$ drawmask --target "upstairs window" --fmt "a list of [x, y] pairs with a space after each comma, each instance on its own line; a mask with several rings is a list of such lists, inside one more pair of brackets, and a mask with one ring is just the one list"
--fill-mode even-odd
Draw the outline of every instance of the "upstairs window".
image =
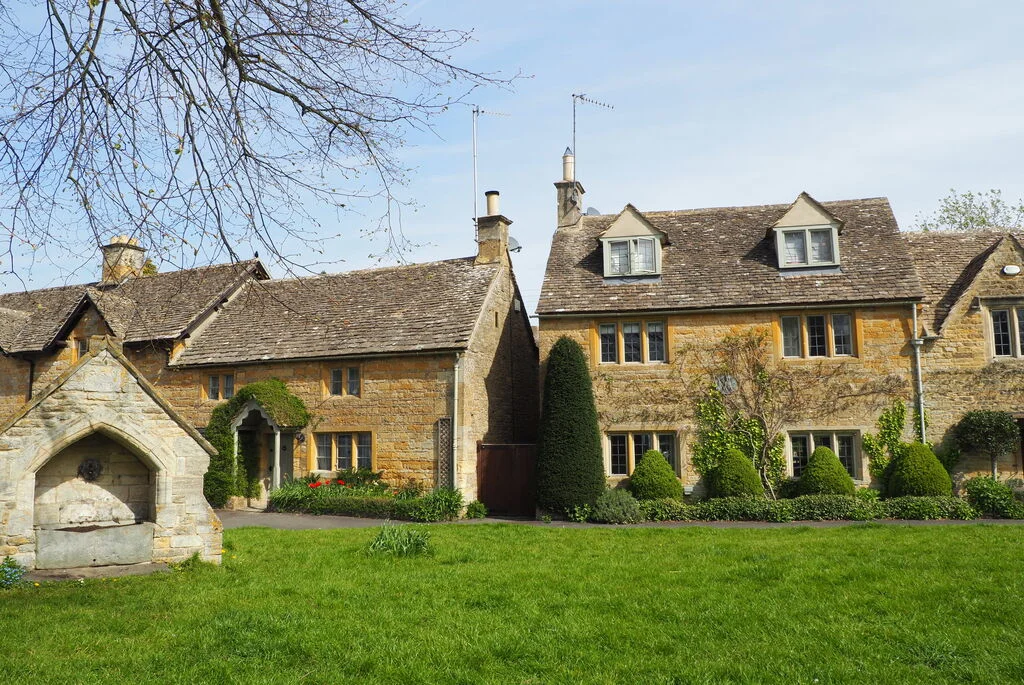
[[207, 399], [212, 400], [231, 399], [234, 395], [234, 377], [232, 373], [218, 375], [209, 375], [207, 385]]
[[994, 355], [998, 357], [1024, 357], [1024, 304], [1016, 307], [1005, 307], [991, 310], [992, 338]]
[[328, 393], [332, 396], [345, 396], [345, 395], [357, 397], [361, 395], [361, 371], [359, 366], [349, 366], [341, 368], [333, 368], [329, 370], [329, 376], [326, 380]]
[[813, 358], [854, 356], [854, 346], [852, 315], [847, 313], [786, 315], [781, 317], [780, 325], [782, 337], [782, 355], [786, 358]]
[[613, 323], [601, 323], [598, 327], [598, 339], [600, 360], [602, 364], [627, 363], [663, 363], [667, 361], [665, 326], [665, 321], [625, 321]]
[[777, 247], [781, 268], [788, 268], [838, 265], [839, 261], [836, 241], [837, 233], [833, 227], [809, 227], [777, 229]]
[[660, 273], [660, 241], [654, 237], [637, 237], [624, 239], [609, 239], [603, 240], [604, 252], [604, 274], [608, 277], [640, 275], [652, 275]]

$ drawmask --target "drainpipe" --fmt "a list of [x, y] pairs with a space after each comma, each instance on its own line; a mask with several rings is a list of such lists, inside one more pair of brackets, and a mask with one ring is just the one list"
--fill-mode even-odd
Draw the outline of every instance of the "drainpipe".
[[459, 389], [461, 372], [462, 352], [456, 352], [455, 361], [453, 369], [453, 400], [452, 423], [452, 451], [451, 455], [452, 463], [452, 487], [457, 487], [457, 477], [459, 446], [458, 430], [459, 426]]
[[926, 443], [926, 437], [924, 394], [921, 361], [921, 346], [924, 342], [918, 335], [918, 328], [917, 305], [912, 303], [912, 319], [913, 333], [910, 342], [913, 351], [916, 380], [917, 409], [919, 424], [919, 433], [921, 442]]

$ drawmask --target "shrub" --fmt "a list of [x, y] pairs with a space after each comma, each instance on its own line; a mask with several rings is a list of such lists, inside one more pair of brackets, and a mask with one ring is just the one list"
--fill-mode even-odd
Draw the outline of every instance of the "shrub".
[[467, 505], [465, 516], [468, 519], [482, 519], [486, 517], [488, 513], [487, 506], [478, 500], [474, 500]]
[[852, 479], [836, 455], [829, 447], [819, 446], [812, 453], [798, 481], [796, 490], [799, 495], [815, 495], [819, 494], [834, 495], [853, 495], [855, 490]]
[[666, 498], [664, 499], [654, 499], [642, 500], [638, 502], [641, 514], [641, 519], [647, 521], [681, 521], [692, 520], [691, 511], [692, 507], [685, 505], [677, 498]]
[[442, 488], [428, 495], [404, 497], [387, 493], [392, 492], [380, 484], [353, 488], [346, 487], [333, 482], [314, 481], [310, 483], [299, 480], [286, 483], [269, 495], [268, 510], [273, 511], [342, 515], [375, 518], [410, 520], [426, 522], [458, 519], [461, 512], [462, 496], [460, 491], [450, 488]]
[[761, 521], [784, 522], [793, 520], [792, 500], [771, 500], [748, 497], [729, 497], [706, 500], [692, 507], [693, 520], [717, 521], [722, 520], [747, 521]]
[[717, 466], [708, 474], [708, 488], [710, 497], [715, 498], [740, 497], [761, 497], [764, 493], [760, 478], [749, 459], [739, 449], [730, 449], [724, 453]]
[[654, 450], [647, 450], [635, 468], [629, 480], [629, 486], [632, 493], [637, 500], [645, 500], [669, 498], [680, 498], [682, 494], [682, 486], [668, 461], [660, 451]]
[[16, 587], [23, 583], [27, 569], [13, 558], [8, 556], [0, 563], [0, 589], [8, 589]]
[[422, 527], [405, 525], [392, 525], [385, 523], [365, 549], [366, 554], [370, 556], [386, 556], [403, 557], [429, 555], [433, 552], [429, 541], [430, 533]]
[[598, 498], [593, 507], [590, 520], [600, 523], [623, 524], [641, 522], [641, 511], [637, 500], [625, 489], [618, 488], [616, 489], [607, 489]]
[[860, 487], [855, 489], [854, 496], [862, 501], [871, 502], [878, 502], [881, 498], [881, 492], [877, 489], [869, 487]]
[[886, 481], [886, 497], [917, 496], [950, 496], [952, 492], [952, 483], [948, 473], [928, 446], [918, 443], [913, 443], [892, 461]]
[[458, 519], [461, 512], [463, 501], [461, 490], [446, 487], [438, 489], [432, 493], [420, 498], [402, 500], [396, 499], [397, 504], [411, 503], [408, 513], [408, 519], [416, 521], [427, 522], [448, 521]]
[[575, 505], [568, 508], [565, 513], [567, 519], [572, 522], [579, 523], [585, 523], [590, 519], [593, 507], [588, 504], [582, 504], [580, 505]]
[[795, 520], [848, 520], [863, 521], [878, 518], [883, 518], [886, 514], [885, 506], [877, 500], [873, 501], [851, 495], [841, 494], [814, 494], [798, 497], [792, 501], [793, 516]]
[[997, 461], [1000, 456], [1014, 450], [1020, 437], [1019, 429], [1013, 416], [1007, 412], [999, 411], [972, 411], [965, 414], [955, 428], [955, 438], [958, 446], [965, 451], [981, 451], [990, 456], [993, 477], [997, 472]]
[[1024, 506], [1015, 499], [1013, 491], [1007, 484], [998, 481], [988, 476], [970, 478], [962, 484], [968, 501], [979, 513], [995, 517], [1019, 519], [1024, 518]]
[[977, 514], [968, 502], [957, 497], [949, 496], [905, 496], [887, 500], [882, 503], [889, 518], [912, 520], [954, 519], [959, 520], [970, 520], [976, 518]]
[[606, 482], [591, 376], [583, 350], [578, 343], [563, 336], [553, 346], [547, 360], [547, 370], [545, 379], [537, 461], [537, 503], [541, 509], [554, 512], [563, 512], [576, 505], [594, 504], [605, 488]]

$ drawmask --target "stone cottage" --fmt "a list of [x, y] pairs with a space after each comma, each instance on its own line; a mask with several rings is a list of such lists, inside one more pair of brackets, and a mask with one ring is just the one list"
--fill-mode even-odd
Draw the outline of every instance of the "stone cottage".
[[0, 422], [17, 411], [21, 405], [83, 355], [90, 335], [105, 335], [122, 346], [125, 357], [187, 423], [203, 431], [214, 408], [254, 381], [278, 378], [304, 403], [314, 418], [302, 429], [277, 425], [261, 407], [245, 407], [233, 423], [258, 449], [262, 495], [251, 503], [264, 503], [266, 493], [284, 479], [351, 468], [371, 468], [395, 483], [414, 479], [428, 486], [455, 485], [472, 501], [478, 490], [477, 451], [481, 443], [533, 443], [537, 420], [537, 348], [508, 255], [510, 220], [499, 213], [497, 192], [488, 195], [488, 216], [478, 218], [478, 254], [465, 258], [304, 278], [271, 279], [257, 260], [145, 276], [145, 251], [125, 238], [104, 247], [103, 277], [99, 283], [0, 295]]
[[[707, 358], [726, 337], [751, 332], [765, 336], [774, 360], [790, 369], [814, 370], [822, 384], [809, 379], [804, 395], [829, 410], [784, 427], [786, 474], [797, 477], [815, 446], [831, 446], [858, 484], [871, 482], [862, 436], [875, 432], [883, 398], [854, 391], [881, 380], [907, 407], [906, 440], [921, 429], [914, 416], [925, 416], [925, 439], [939, 444], [965, 410], [981, 408], [1023, 412], [1019, 368], [1022, 358], [1024, 282], [1020, 280], [1021, 244], [1013, 234], [902, 234], [885, 198], [819, 202], [805, 193], [789, 204], [646, 212], [629, 205], [616, 215], [582, 213], [584, 187], [574, 178], [573, 157], [567, 152], [557, 190], [557, 221], [538, 309], [541, 364], [556, 340], [564, 334], [580, 342], [590, 360], [601, 427], [606, 473], [613, 482], [628, 477], [643, 452], [654, 447], [664, 452], [686, 486], [700, 481], [688, 452], [694, 437], [692, 406], [694, 382], [715, 383], [727, 393], [733, 378], [709, 378], [696, 359]], [[841, 374], [852, 397], [838, 405], [828, 398], [823, 379]], [[1020, 474], [1020, 455], [1007, 456], [1002, 475]], [[983, 462], [967, 454], [957, 470], [974, 473]]]

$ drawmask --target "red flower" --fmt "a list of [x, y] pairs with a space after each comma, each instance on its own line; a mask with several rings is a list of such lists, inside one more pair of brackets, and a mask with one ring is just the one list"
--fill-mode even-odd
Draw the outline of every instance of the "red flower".
[[316, 481], [309, 484], [310, 489], [311, 488], [315, 488], [319, 487], [324, 484], [320, 481]]
[[345, 481], [340, 479], [338, 479], [337, 482], [337, 484], [342, 485], [346, 485]]

